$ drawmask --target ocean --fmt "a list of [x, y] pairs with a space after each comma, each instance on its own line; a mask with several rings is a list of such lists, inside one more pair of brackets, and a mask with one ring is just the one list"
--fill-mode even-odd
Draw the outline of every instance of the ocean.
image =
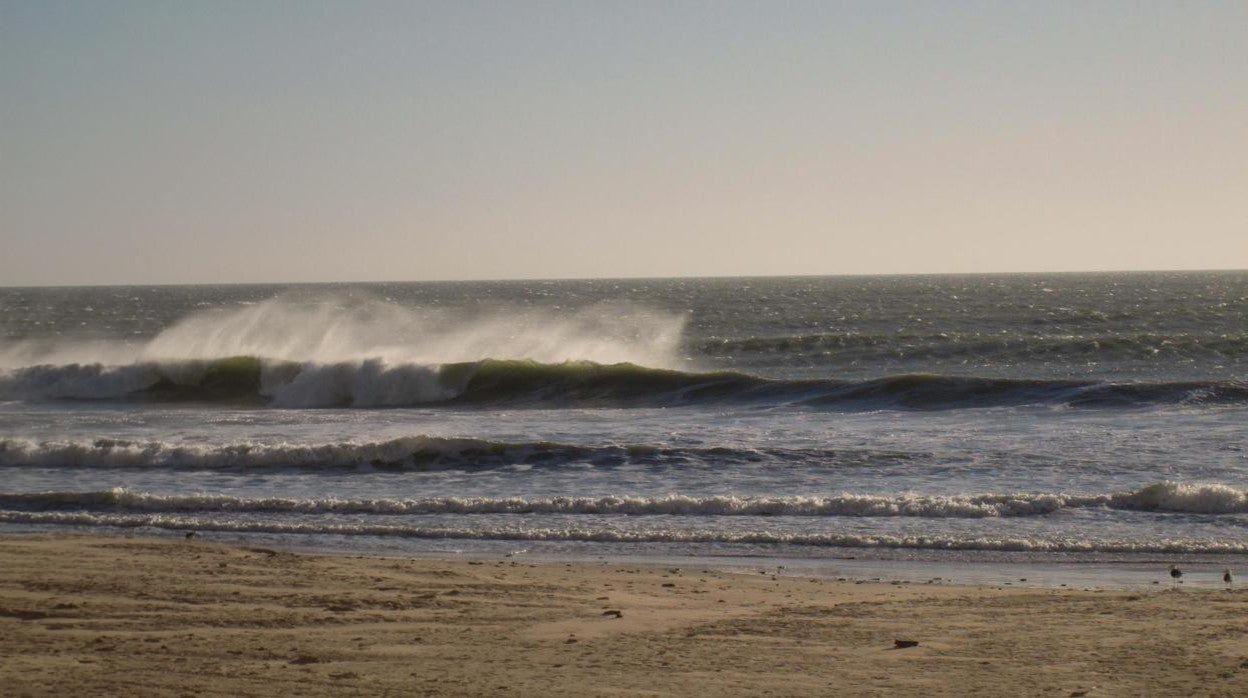
[[1171, 561], [1219, 570], [1248, 562], [1248, 272], [1070, 274], [122, 287], [0, 288], [0, 532], [146, 532], [389, 554], [525, 555], [568, 558], [746, 560], [816, 568], [831, 561], [917, 561], [952, 566], [985, 562], [1150, 569]]

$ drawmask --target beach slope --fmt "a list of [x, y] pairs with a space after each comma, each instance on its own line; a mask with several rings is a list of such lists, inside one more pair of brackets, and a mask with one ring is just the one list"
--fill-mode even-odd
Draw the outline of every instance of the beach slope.
[[[10, 696], [71, 695], [762, 695], [1248, 695], [1248, 591], [1159, 591], [1140, 593], [860, 583], [691, 568], [522, 562], [517, 558], [467, 560], [366, 558], [303, 554], [182, 539], [0, 536], [0, 693]], [[897, 648], [897, 640], [916, 641], [917, 646]]]

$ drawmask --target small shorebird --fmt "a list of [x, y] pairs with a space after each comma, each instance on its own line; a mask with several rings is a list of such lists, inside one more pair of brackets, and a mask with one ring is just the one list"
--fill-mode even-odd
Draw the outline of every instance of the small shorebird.
[[1231, 573], [1229, 569], [1224, 569], [1223, 580], [1227, 586], [1229, 590], [1233, 585], [1233, 578]]
[[1176, 589], [1179, 581], [1183, 574], [1184, 573], [1173, 564], [1169, 568], [1169, 573], [1174, 583], [1173, 585]]

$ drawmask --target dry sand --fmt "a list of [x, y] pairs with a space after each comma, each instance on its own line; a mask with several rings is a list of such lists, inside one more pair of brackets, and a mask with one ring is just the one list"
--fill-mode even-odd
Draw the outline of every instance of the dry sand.
[[[1129, 593], [860, 583], [684, 568], [522, 562], [507, 560], [416, 560], [307, 555], [194, 541], [134, 538], [0, 536], [0, 695], [707, 695], [1173, 695], [1248, 696], [1248, 591]], [[916, 640], [919, 646], [896, 650], [894, 640]]]

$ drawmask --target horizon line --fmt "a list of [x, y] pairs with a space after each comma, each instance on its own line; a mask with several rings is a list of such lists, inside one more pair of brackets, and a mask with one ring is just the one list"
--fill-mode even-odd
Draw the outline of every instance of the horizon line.
[[262, 281], [112, 283], [20, 284], [11, 285], [0, 283], [0, 289], [109, 288], [136, 287], [250, 286], [286, 286], [399, 284], [519, 283], [577, 282], [600, 281], [653, 281], [743, 279], [883, 278], [924, 277], [1003, 276], [1106, 274], [1155, 274], [1174, 273], [1197, 274], [1222, 273], [1248, 273], [1247, 268], [1148, 269], [1099, 269], [963, 272], [834, 273], [818, 274], [732, 274], [676, 276], [538, 277], [531, 278], [515, 277], [506, 278], [408, 279], [349, 280], [337, 281]]

